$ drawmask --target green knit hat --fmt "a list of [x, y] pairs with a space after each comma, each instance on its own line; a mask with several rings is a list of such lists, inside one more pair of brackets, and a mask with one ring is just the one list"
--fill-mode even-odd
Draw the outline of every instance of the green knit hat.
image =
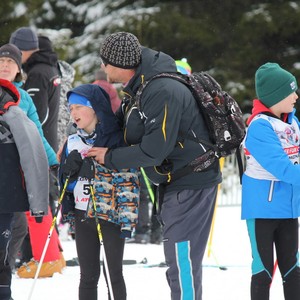
[[287, 71], [283, 69], [276, 63], [270, 63], [268, 62], [260, 67], [256, 72], [255, 77], [255, 85], [256, 93], [258, 98], [266, 107], [270, 107], [274, 105], [282, 100], [294, 92], [298, 89], [296, 78], [292, 74]]

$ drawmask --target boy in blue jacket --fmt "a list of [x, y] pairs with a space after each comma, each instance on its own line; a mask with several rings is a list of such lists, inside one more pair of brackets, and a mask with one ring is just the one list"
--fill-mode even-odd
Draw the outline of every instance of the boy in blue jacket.
[[277, 259], [282, 278], [285, 300], [295, 300], [300, 298], [300, 273], [298, 257], [298, 218], [300, 214], [300, 178], [299, 155], [300, 134], [299, 123], [294, 115], [295, 111], [294, 107], [298, 96], [296, 92], [298, 87], [295, 77], [275, 63], [266, 63], [257, 70], [255, 76], [255, 86], [258, 99], [254, 99], [252, 114], [248, 120], [249, 127], [244, 142], [247, 164], [242, 183], [242, 219], [246, 219], [251, 246], [253, 260], [252, 265], [251, 300], [269, 300], [269, 292], [272, 279], [274, 260], [273, 250], [275, 245]]

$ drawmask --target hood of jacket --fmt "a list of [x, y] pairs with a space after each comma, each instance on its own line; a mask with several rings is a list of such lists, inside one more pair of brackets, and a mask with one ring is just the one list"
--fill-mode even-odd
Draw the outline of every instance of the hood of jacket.
[[[254, 99], [253, 102], [252, 114], [251, 115], [248, 119], [247, 121], [247, 125], [249, 125], [255, 116], [261, 113], [265, 113], [272, 116], [277, 118], [270, 109], [265, 106], [260, 100], [256, 99]], [[285, 122], [291, 123], [289, 122], [291, 122], [295, 112], [294, 112], [287, 114], [283, 114], [282, 118], [281, 119]]]
[[26, 63], [23, 64], [23, 68], [26, 73], [35, 65], [40, 63], [47, 64], [51, 66], [55, 66], [57, 67], [58, 62], [58, 58], [56, 53], [49, 49], [43, 49], [33, 53], [29, 58]]
[[155, 75], [161, 73], [166, 72], [171, 73], [177, 72], [176, 65], [174, 59], [170, 56], [162, 52], [151, 49], [150, 48], [142, 47], [141, 62], [137, 68], [135, 74], [128, 83], [126, 87], [124, 88], [124, 92], [130, 95], [134, 95], [141, 83], [148, 80]]
[[118, 120], [112, 110], [109, 96], [104, 89], [97, 85], [91, 84], [83, 84], [76, 87], [67, 93], [68, 98], [71, 93], [75, 93], [84, 97], [89, 100], [98, 118], [99, 122], [96, 127], [97, 138], [93, 146], [113, 148], [124, 146], [124, 140], [122, 130], [119, 125]]

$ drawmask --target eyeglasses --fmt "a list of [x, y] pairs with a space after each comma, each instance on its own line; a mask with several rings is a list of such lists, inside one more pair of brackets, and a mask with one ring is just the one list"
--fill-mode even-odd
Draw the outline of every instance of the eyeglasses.
[[100, 57], [100, 65], [104, 65], [105, 67], [109, 64], [108, 63], [107, 61]]

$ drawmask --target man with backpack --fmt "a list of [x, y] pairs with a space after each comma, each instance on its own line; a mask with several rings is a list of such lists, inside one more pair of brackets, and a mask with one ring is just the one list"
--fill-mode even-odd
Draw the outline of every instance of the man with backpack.
[[169, 78], [157, 78], [147, 85], [141, 96], [139, 103], [134, 102], [139, 87], [153, 76], [162, 73], [176, 73], [176, 67], [174, 59], [164, 53], [141, 46], [137, 38], [133, 34], [125, 32], [119, 32], [108, 36], [102, 44], [100, 50], [101, 64], [110, 82], [127, 84], [124, 89], [125, 97], [117, 114], [124, 122], [124, 134], [128, 147], [113, 149], [101, 148], [96, 145], [89, 151], [88, 155], [93, 157], [100, 163], [104, 164], [109, 168], [143, 167], [147, 175], [152, 182], [159, 185], [160, 194], [159, 201], [159, 214], [163, 227], [163, 240], [165, 257], [168, 267], [167, 278], [171, 291], [171, 300], [188, 299], [202, 300], [202, 261], [210, 229], [217, 192], [217, 186], [221, 181], [221, 175], [217, 159], [203, 172], [190, 172], [176, 179], [172, 179], [173, 172], [181, 169], [206, 152], [207, 148], [204, 144], [197, 142], [189, 136], [209, 141], [209, 132], [203, 117], [199, 112], [196, 102], [189, 88], [176, 80]]

